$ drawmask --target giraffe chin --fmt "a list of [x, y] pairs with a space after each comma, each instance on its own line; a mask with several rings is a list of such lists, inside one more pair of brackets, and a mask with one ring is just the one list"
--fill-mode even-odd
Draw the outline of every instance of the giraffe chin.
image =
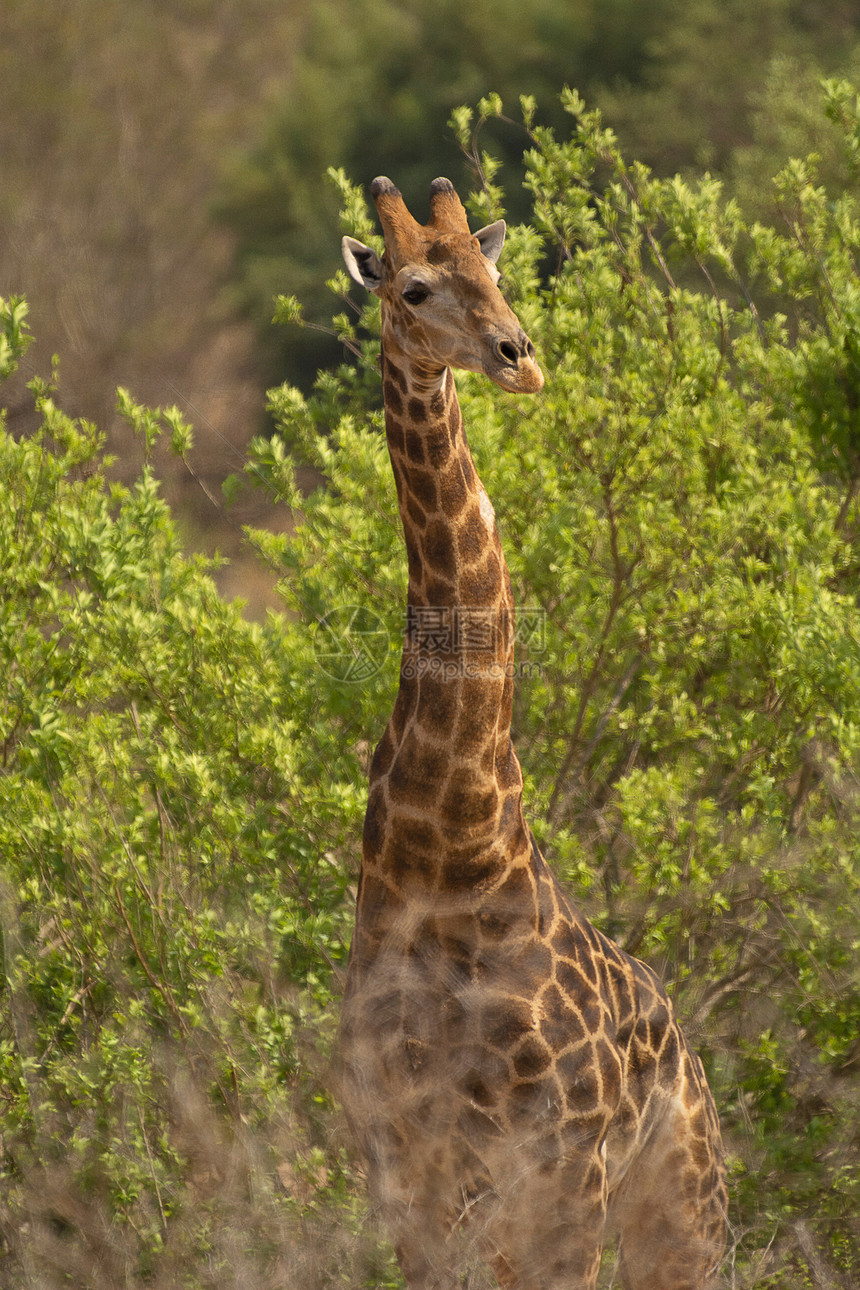
[[505, 366], [485, 367], [485, 374], [497, 385], [504, 390], [513, 393], [537, 393], [544, 387], [545, 379], [541, 369], [537, 363], [530, 361], [522, 361], [516, 368]]

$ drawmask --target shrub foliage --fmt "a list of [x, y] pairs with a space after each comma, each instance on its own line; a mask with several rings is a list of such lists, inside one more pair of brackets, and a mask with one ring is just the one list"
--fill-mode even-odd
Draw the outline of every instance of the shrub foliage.
[[[625, 160], [599, 116], [568, 92], [569, 138], [537, 125], [525, 100], [532, 223], [510, 230], [504, 281], [550, 379], [540, 399], [504, 395], [477, 377], [458, 377], [469, 440], [498, 515], [522, 619], [515, 738], [526, 773], [528, 816], [548, 856], [592, 919], [663, 973], [713, 1082], [730, 1155], [734, 1194], [727, 1284], [802, 1288], [854, 1284], [860, 1274], [860, 1039], [858, 777], [860, 765], [860, 419], [860, 205], [853, 190], [826, 191], [811, 159], [791, 162], [773, 181], [779, 225], [749, 224], [712, 178], [664, 180]], [[406, 568], [379, 407], [375, 302], [334, 325], [361, 361], [320, 377], [311, 397], [284, 386], [271, 395], [279, 435], [254, 444], [248, 467], [294, 509], [295, 531], [250, 536], [280, 573], [288, 614], [256, 627], [216, 596], [204, 565], [184, 558], [150, 470], [128, 491], [106, 487], [97, 431], [64, 416], [49, 383], [33, 385], [43, 429], [29, 439], [0, 439], [0, 558], [3, 567], [0, 816], [3, 979], [0, 997], [0, 1269], [8, 1284], [169, 1284], [180, 1272], [186, 1284], [397, 1285], [388, 1254], [365, 1234], [360, 1188], [337, 1117], [329, 1056], [358, 855], [366, 759], [394, 699]], [[121, 392], [118, 407], [145, 444], [166, 431], [181, 455], [191, 434], [174, 410], [146, 411]], [[824, 107], [845, 138], [847, 171], [856, 171], [860, 125], [856, 91], [830, 82]], [[20, 302], [5, 304], [0, 364], [10, 369], [26, 341]], [[361, 194], [340, 174], [346, 230], [370, 241], [374, 232]], [[504, 204], [488, 157], [474, 214], [497, 219]], [[463, 145], [502, 106], [492, 98], [456, 118]], [[292, 475], [294, 457], [315, 462], [326, 485], [303, 497]], [[280, 301], [283, 319], [300, 317], [294, 301]]]

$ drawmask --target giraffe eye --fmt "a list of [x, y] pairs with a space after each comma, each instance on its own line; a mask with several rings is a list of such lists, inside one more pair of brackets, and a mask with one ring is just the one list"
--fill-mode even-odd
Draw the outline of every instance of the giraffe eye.
[[430, 293], [428, 288], [423, 284], [419, 283], [414, 283], [405, 289], [402, 294], [405, 301], [411, 305], [417, 305], [426, 300]]

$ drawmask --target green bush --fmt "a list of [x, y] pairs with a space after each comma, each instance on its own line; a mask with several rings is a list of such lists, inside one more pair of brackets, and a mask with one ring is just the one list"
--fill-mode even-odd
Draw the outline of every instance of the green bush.
[[[533, 222], [510, 230], [503, 278], [549, 378], [540, 398], [509, 397], [475, 376], [457, 377], [469, 440], [499, 518], [521, 618], [515, 737], [526, 775], [527, 814], [547, 855], [589, 916], [663, 973], [714, 1086], [730, 1156], [733, 1187], [731, 1284], [796, 1288], [855, 1283], [860, 1273], [858, 753], [860, 749], [860, 612], [857, 594], [860, 475], [858, 416], [860, 205], [854, 195], [821, 187], [812, 161], [791, 163], [775, 180], [781, 227], [748, 224], [714, 181], [661, 180], [623, 159], [609, 130], [570, 92], [571, 137], [537, 126], [526, 102]], [[378, 405], [378, 305], [370, 300], [356, 326], [342, 313], [334, 323], [360, 362], [320, 376], [310, 397], [283, 386], [270, 399], [281, 434], [255, 443], [247, 469], [294, 510], [294, 531], [250, 537], [280, 575], [288, 613], [255, 627], [216, 595], [203, 563], [184, 557], [150, 469], [129, 492], [107, 486], [95, 429], [67, 420], [46, 382], [33, 386], [43, 428], [30, 439], [0, 438], [0, 557], [3, 569], [0, 842], [4, 979], [0, 996], [0, 1280], [9, 1285], [397, 1285], [389, 1254], [366, 1234], [360, 1186], [339, 1122], [329, 1061], [359, 847], [367, 758], [394, 702], [406, 576], [399, 520]], [[147, 446], [164, 431], [182, 454], [191, 434], [174, 409], [149, 413], [121, 392], [118, 408]], [[854, 158], [860, 131], [856, 92], [831, 83], [825, 104]], [[25, 342], [20, 304], [4, 305], [0, 365], [9, 370]], [[347, 230], [369, 241], [375, 234], [361, 195], [340, 175]], [[326, 484], [305, 497], [292, 476], [295, 457], [316, 462]], [[474, 214], [500, 213], [490, 176]], [[464, 141], [477, 123], [458, 113]]]
[[[187, 560], [149, 468], [130, 491], [107, 484], [96, 429], [64, 416], [48, 383], [33, 384], [42, 429], [27, 439], [0, 436], [0, 746], [0, 899], [3, 975], [0, 993], [0, 1283], [112, 1286], [181, 1278], [187, 1285], [309, 1285], [345, 1253], [317, 1237], [315, 1271], [295, 1262], [303, 1227], [346, 1186], [341, 1146], [331, 1143], [330, 1095], [322, 1081], [335, 1020], [331, 994], [345, 959], [355, 834], [361, 818], [360, 773], [355, 750], [308, 716], [318, 673], [303, 635], [279, 617], [257, 627], [219, 598], [202, 560]], [[191, 434], [174, 409], [149, 413], [120, 391], [119, 409], [149, 448], [165, 428], [186, 452]], [[6, 370], [24, 348], [23, 305], [3, 304]], [[345, 1202], [329, 1232], [356, 1230]]]

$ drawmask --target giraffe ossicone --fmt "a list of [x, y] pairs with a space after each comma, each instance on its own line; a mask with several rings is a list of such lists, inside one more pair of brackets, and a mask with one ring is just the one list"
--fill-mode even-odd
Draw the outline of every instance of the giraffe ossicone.
[[509, 393], [537, 393], [545, 382], [532, 345], [496, 284], [505, 229], [501, 220], [473, 235], [454, 187], [442, 178], [430, 185], [430, 221], [418, 224], [390, 179], [377, 178], [371, 187], [386, 242], [382, 258], [352, 237], [342, 241], [351, 277], [381, 297], [383, 390], [386, 430], [409, 564], [407, 619], [397, 700], [371, 765], [356, 918], [341, 1023], [341, 1094], [365, 1164], [372, 1196], [391, 1236], [410, 1290], [455, 1290], [466, 1256], [478, 1255], [503, 1285], [521, 1290], [594, 1290], [604, 1244], [614, 1239], [624, 1290], [702, 1290], [713, 1283], [725, 1242], [726, 1188], [717, 1114], [699, 1059], [691, 1052], [655, 973], [598, 932], [568, 900], [544, 861], [522, 814], [522, 773], [510, 739], [515, 606], [493, 509], [469, 455], [451, 367], [482, 373]]

